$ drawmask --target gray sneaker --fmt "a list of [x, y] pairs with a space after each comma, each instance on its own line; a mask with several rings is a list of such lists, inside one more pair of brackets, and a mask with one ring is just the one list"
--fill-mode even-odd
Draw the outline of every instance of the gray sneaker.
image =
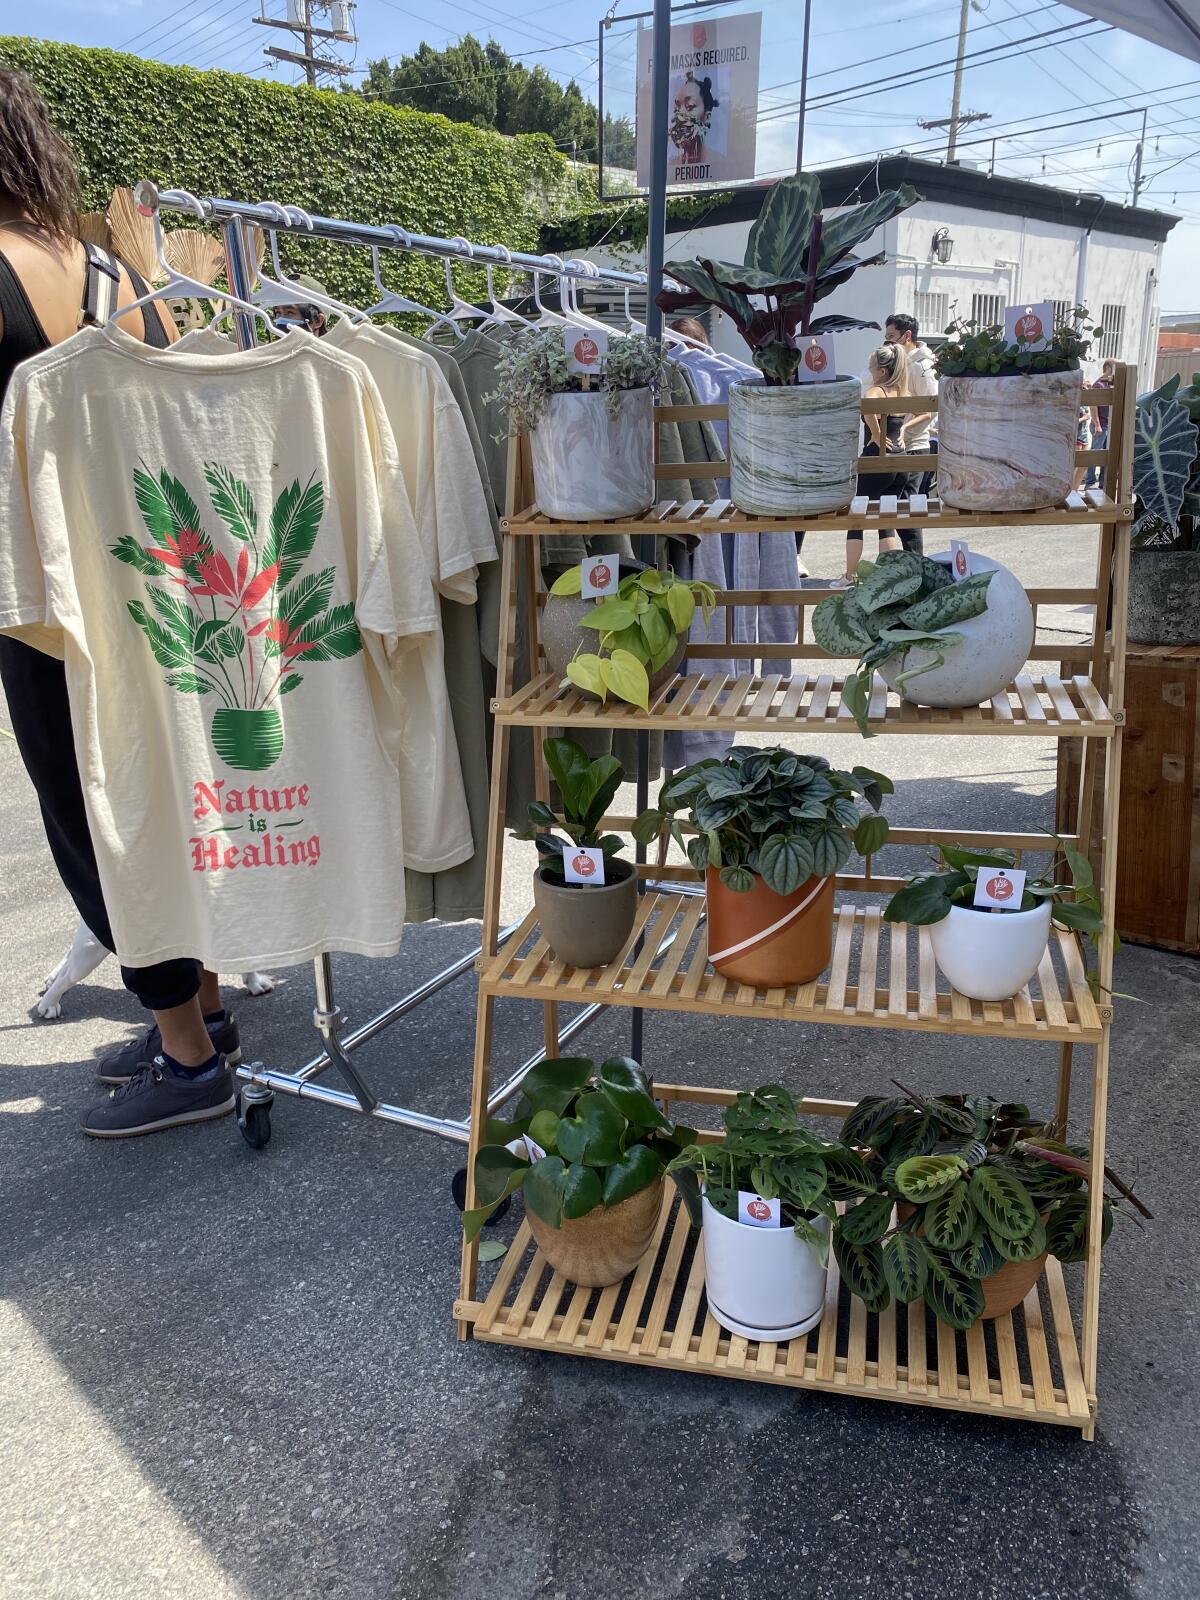
[[234, 1077], [223, 1058], [219, 1058], [218, 1067], [201, 1079], [186, 1079], [168, 1070], [160, 1055], [155, 1061], [142, 1064], [127, 1082], [111, 1090], [105, 1098], [87, 1110], [80, 1125], [84, 1134], [99, 1138], [117, 1139], [142, 1135], [185, 1124], [223, 1117], [235, 1109]]
[[[155, 1023], [141, 1036], [109, 1052], [98, 1061], [96, 1077], [102, 1083], [118, 1086], [129, 1082], [139, 1068], [154, 1061], [162, 1052], [162, 1042], [159, 1028]], [[241, 1062], [242, 1056], [238, 1026], [232, 1013], [227, 1012], [225, 1022], [206, 1023], [206, 1028], [213, 1043], [213, 1049], [224, 1056], [230, 1067], [237, 1067]]]

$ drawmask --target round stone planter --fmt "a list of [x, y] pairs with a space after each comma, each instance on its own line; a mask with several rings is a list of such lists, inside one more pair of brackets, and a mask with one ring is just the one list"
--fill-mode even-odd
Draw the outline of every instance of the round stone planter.
[[710, 866], [706, 871], [709, 961], [721, 975], [757, 988], [772, 988], [807, 982], [821, 974], [830, 961], [833, 933], [834, 879], [812, 877], [787, 897], [776, 894], [757, 874], [753, 889], [741, 893], [722, 884], [718, 869]]
[[565, 1219], [557, 1229], [546, 1224], [527, 1207], [526, 1216], [537, 1247], [553, 1269], [570, 1282], [583, 1287], [604, 1287], [618, 1282], [636, 1267], [651, 1242], [662, 1205], [665, 1178], [661, 1175], [644, 1188], [613, 1207], [598, 1206], [580, 1218]]
[[260, 771], [270, 767], [282, 753], [284, 742], [284, 727], [280, 710], [272, 708], [252, 710], [221, 708], [214, 712], [211, 729], [214, 748], [226, 765], [235, 770]]
[[611, 519], [641, 515], [653, 502], [653, 400], [649, 388], [622, 391], [616, 415], [610, 412], [606, 395], [600, 391], [553, 394], [530, 438], [536, 505], [547, 517], [565, 521]]
[[[1021, 583], [1011, 571], [991, 559], [972, 551], [970, 555], [970, 575], [992, 571], [987, 608], [982, 615], [937, 631], [963, 635], [963, 642], [945, 650], [945, 664], [908, 680], [899, 691], [902, 698], [912, 704], [938, 708], [977, 706], [1005, 690], [1026, 663], [1034, 639], [1035, 627], [1032, 607]], [[895, 688], [897, 676], [934, 659], [930, 651], [914, 646], [904, 655], [896, 655], [876, 669], [890, 686]], [[930, 559], [949, 565], [950, 556], [942, 552]]]
[[539, 866], [534, 875], [534, 900], [543, 934], [554, 956], [575, 969], [603, 967], [618, 954], [633, 928], [637, 909], [637, 880], [633, 865], [626, 861], [616, 860], [606, 863], [606, 882], [602, 885], [567, 885], [547, 881]]
[[[796, 1337], [814, 1328], [823, 1316], [827, 1271], [810, 1245], [799, 1239], [791, 1227], [761, 1228], [734, 1221], [716, 1211], [704, 1197], [702, 1202], [705, 1290], [709, 1308], [717, 1322], [729, 1332], [759, 1341], [778, 1341]], [[828, 1235], [828, 1218], [813, 1218], [813, 1227]]]
[[1047, 948], [1053, 910], [1047, 901], [1030, 911], [999, 912], [952, 906], [947, 918], [930, 926], [931, 942], [936, 964], [953, 987], [968, 998], [993, 1002], [1015, 997], [1036, 973]]
[[[541, 640], [550, 670], [560, 677], [565, 676], [567, 665], [577, 653], [597, 653], [599, 636], [595, 629], [584, 627], [583, 621], [597, 603], [596, 600], [548, 594], [541, 616]], [[649, 675], [651, 695], [679, 670], [687, 647], [687, 635], [678, 637], [675, 653], [662, 667]], [[588, 690], [575, 686], [580, 694], [589, 699], [598, 700], [599, 696]]]
[[730, 387], [728, 429], [731, 464], [731, 497], [742, 512], [759, 515], [810, 515], [835, 512], [848, 506], [855, 492], [862, 387], [857, 378], [840, 376], [830, 382], [780, 387], [737, 382]]
[[941, 379], [938, 392], [938, 494], [943, 503], [963, 510], [996, 512], [1035, 510], [1059, 505], [1072, 487], [1082, 375], [1080, 371], [1022, 376], [954, 376]]
[[1200, 551], [1147, 550], [1134, 550], [1131, 555], [1128, 618], [1128, 638], [1131, 643], [1181, 645], [1200, 643]]

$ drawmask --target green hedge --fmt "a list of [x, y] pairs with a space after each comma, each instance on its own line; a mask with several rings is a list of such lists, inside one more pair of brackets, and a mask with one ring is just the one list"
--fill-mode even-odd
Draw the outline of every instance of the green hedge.
[[[645, 244], [648, 230], [648, 208], [645, 201], [632, 197], [628, 202], [615, 199], [602, 208], [590, 210], [582, 209], [555, 220], [547, 221], [542, 230], [542, 250], [563, 254], [585, 250], [603, 241], [611, 249], [622, 244], [639, 248]], [[733, 198], [735, 191], [717, 191], [694, 195], [682, 195], [670, 198], [667, 204], [668, 223], [696, 225], [717, 206]], [[671, 242], [668, 234], [667, 249], [670, 255]]]
[[[0, 36], [0, 62], [29, 72], [78, 156], [85, 209], [102, 209], [113, 187], [148, 179], [195, 193], [297, 204], [312, 212], [372, 223], [397, 223], [411, 230], [537, 250], [541, 223], [573, 205], [574, 183], [566, 159], [541, 135], [507, 138], [436, 116], [372, 103], [357, 96], [264, 83], [245, 76], [160, 65], [127, 54]], [[284, 243], [284, 264], [313, 273], [335, 294], [362, 305], [374, 298], [368, 251], [332, 245]], [[384, 267], [387, 281], [434, 307], [446, 303], [441, 263], [404, 253]], [[463, 290], [482, 284], [482, 272], [462, 271]]]

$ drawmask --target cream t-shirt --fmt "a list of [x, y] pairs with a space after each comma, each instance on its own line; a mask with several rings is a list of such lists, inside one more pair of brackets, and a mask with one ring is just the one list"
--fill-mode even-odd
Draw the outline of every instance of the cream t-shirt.
[[17, 368], [0, 417], [0, 628], [65, 659], [74, 736], [90, 828], [118, 954], [130, 967], [194, 956], [216, 971], [300, 962], [330, 949], [385, 956], [398, 949], [404, 918], [403, 819], [397, 765], [405, 728], [392, 660], [437, 627], [437, 610], [380, 395], [364, 368], [299, 331], [258, 350], [219, 357], [150, 349], [113, 326], [83, 332]]

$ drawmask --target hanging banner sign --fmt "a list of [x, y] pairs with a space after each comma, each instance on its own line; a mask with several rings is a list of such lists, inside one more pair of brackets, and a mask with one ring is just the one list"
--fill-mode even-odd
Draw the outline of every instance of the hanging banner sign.
[[[667, 180], [668, 186], [707, 185], [754, 178], [755, 167], [762, 13], [747, 13], [672, 26], [670, 35], [669, 120]], [[637, 178], [640, 189], [650, 186], [652, 133], [653, 30], [645, 27], [637, 35]]]

